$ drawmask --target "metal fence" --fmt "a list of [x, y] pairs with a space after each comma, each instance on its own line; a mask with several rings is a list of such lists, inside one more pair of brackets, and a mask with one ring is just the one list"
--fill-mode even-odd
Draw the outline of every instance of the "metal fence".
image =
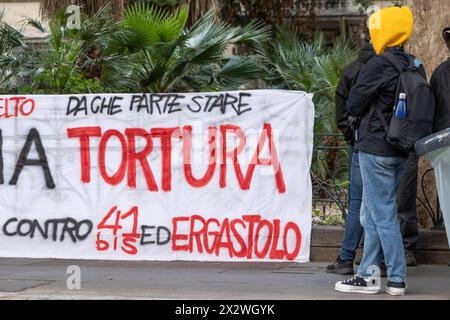
[[[350, 148], [346, 145], [341, 134], [331, 133], [315, 133], [314, 138], [313, 165], [319, 161], [325, 161], [329, 158], [335, 158], [347, 159], [346, 163], [339, 163], [335, 166], [330, 168], [326, 177], [322, 176], [312, 168], [311, 175], [313, 190], [313, 208], [321, 211], [324, 216], [326, 216], [333, 212], [339, 211], [344, 220], [348, 209], [349, 195], [349, 173], [349, 158], [351, 154]], [[424, 209], [431, 219], [433, 224], [433, 228], [443, 228], [443, 216], [440, 209], [439, 203], [439, 199], [433, 199], [433, 194], [430, 194], [427, 184], [429, 175], [433, 175], [433, 168], [425, 171], [422, 175], [418, 177], [418, 185], [422, 193], [418, 192], [417, 201]], [[341, 180], [346, 177], [345, 183]], [[334, 143], [329, 143], [330, 139]]]
[[[345, 143], [342, 135], [334, 133], [316, 133], [314, 137], [313, 162], [313, 168], [317, 167], [316, 163], [332, 158], [336, 159], [342, 157], [348, 159], [343, 164], [336, 161], [334, 166], [327, 166], [328, 171], [325, 177], [319, 173], [312, 169], [311, 174], [313, 190], [313, 208], [321, 210], [324, 216], [331, 212], [336, 210], [340, 211], [342, 218], [345, 218], [348, 206], [348, 177], [350, 149]], [[342, 177], [346, 180], [343, 184]]]

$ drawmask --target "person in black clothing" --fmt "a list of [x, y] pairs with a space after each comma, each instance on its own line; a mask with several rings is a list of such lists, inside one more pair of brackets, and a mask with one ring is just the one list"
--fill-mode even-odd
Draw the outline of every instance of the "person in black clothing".
[[397, 195], [397, 206], [398, 214], [405, 252], [406, 262], [407, 266], [416, 266], [417, 264], [416, 255], [417, 243], [419, 239], [419, 233], [416, 204], [417, 190], [418, 165], [419, 159], [415, 152], [410, 153], [406, 163], [405, 173], [400, 180]]
[[[435, 115], [433, 128], [433, 132], [438, 132], [450, 128], [450, 57], [449, 59], [440, 64], [433, 73], [431, 78], [430, 83], [433, 89], [434, 94], [436, 103], [435, 110]], [[450, 52], [450, 26], [443, 30], [443, 37], [446, 44]]]
[[[404, 245], [406, 262], [407, 266], [417, 266], [416, 254], [418, 239], [419, 241], [419, 233], [416, 202], [417, 194], [418, 165], [419, 161], [417, 154], [415, 152], [411, 152], [407, 160], [405, 172], [400, 181], [397, 194], [397, 211]], [[422, 76], [426, 79], [426, 74], [422, 62], [418, 59], [416, 59], [416, 64]]]
[[[354, 130], [359, 118], [351, 117], [347, 110], [346, 103], [351, 89], [355, 83], [362, 67], [376, 54], [370, 42], [370, 37], [367, 32], [364, 36], [364, 43], [357, 59], [344, 69], [336, 91], [336, 125], [342, 133], [347, 143], [351, 146], [349, 172], [350, 180], [348, 213], [345, 220], [345, 228], [341, 251], [335, 262], [327, 266], [326, 272], [345, 275], [354, 274], [353, 266], [357, 250], [363, 233], [363, 229], [360, 222], [360, 212], [363, 188], [360, 170], [358, 154], [354, 147], [355, 140]], [[405, 250], [406, 265], [411, 266], [417, 265], [415, 251], [419, 234], [417, 222], [416, 204], [418, 165], [418, 158], [415, 153], [411, 153], [407, 161], [405, 175], [401, 178], [398, 193], [398, 213]], [[380, 266], [382, 276], [386, 276], [386, 265], [382, 262]], [[425, 70], [419, 61], [421, 72], [425, 78]]]
[[[433, 89], [436, 101], [435, 118], [433, 131], [436, 132], [446, 129], [450, 127], [450, 58], [444, 62], [437, 67], [433, 74], [431, 78], [430, 83]], [[443, 36], [449, 50], [450, 52], [450, 27], [448, 27], [443, 30]]]
[[336, 98], [335, 102], [336, 108], [336, 125], [343, 134], [346, 141], [350, 147], [350, 155], [349, 174], [350, 178], [349, 197], [349, 207], [345, 222], [345, 228], [341, 251], [335, 262], [329, 265], [326, 269], [327, 273], [332, 273], [346, 275], [350, 275], [354, 274], [353, 266], [357, 250], [362, 236], [363, 230], [360, 221], [360, 210], [362, 201], [363, 187], [359, 164], [358, 154], [354, 148], [354, 129], [357, 122], [357, 118], [351, 118], [347, 110], [346, 105], [350, 90], [355, 83], [361, 69], [371, 58], [375, 56], [375, 52], [370, 42], [368, 34], [360, 51], [358, 58], [344, 69], [336, 91]]
[[404, 45], [413, 33], [414, 21], [411, 9], [405, 6], [384, 8], [371, 15], [368, 25], [373, 46], [377, 55], [370, 60], [362, 69], [355, 84], [352, 88], [346, 104], [350, 115], [362, 118], [355, 135], [363, 184], [363, 199], [361, 209], [361, 223], [365, 231], [363, 258], [355, 276], [347, 280], [336, 282], [335, 287], [336, 291], [373, 294], [383, 291], [378, 281], [372, 282], [375, 269], [384, 259], [387, 267], [388, 281], [385, 289], [386, 293], [393, 295], [404, 295], [406, 291], [406, 262], [402, 236], [397, 214], [397, 193], [400, 180], [405, 171], [408, 155], [399, 151], [387, 142], [383, 120], [389, 123], [394, 113], [398, 81], [400, 75], [395, 66], [383, 55], [386, 51], [405, 68], [410, 65], [411, 56], [405, 52]]
[[347, 143], [352, 147], [354, 146], [354, 129], [349, 120], [350, 115], [347, 109], [346, 104], [350, 91], [350, 90], [355, 83], [361, 69], [371, 58], [375, 56], [375, 52], [369, 41], [366, 41], [360, 50], [357, 60], [356, 60], [350, 64], [343, 70], [340, 81], [336, 90], [335, 107], [336, 105], [336, 122], [338, 129], [342, 132]]

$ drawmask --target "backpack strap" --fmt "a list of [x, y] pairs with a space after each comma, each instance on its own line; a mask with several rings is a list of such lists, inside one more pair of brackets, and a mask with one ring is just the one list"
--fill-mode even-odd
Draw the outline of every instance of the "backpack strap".
[[382, 57], [388, 61], [397, 71], [397, 72], [401, 73], [405, 70], [404, 66], [400, 63], [395, 55], [389, 52], [385, 52], [380, 56]]
[[[375, 112], [376, 113], [381, 122], [385, 132], [387, 136], [387, 134], [389, 130], [389, 125], [380, 108], [377, 108], [375, 104], [372, 104], [371, 107], [369, 117], [369, 127], [371, 124], [372, 116]], [[401, 64], [395, 55], [389, 52], [385, 52], [380, 56], [382, 57], [390, 63], [396, 70], [399, 74], [400, 74], [405, 71], [403, 64]], [[399, 92], [399, 85], [397, 84], [396, 96], [398, 96]]]

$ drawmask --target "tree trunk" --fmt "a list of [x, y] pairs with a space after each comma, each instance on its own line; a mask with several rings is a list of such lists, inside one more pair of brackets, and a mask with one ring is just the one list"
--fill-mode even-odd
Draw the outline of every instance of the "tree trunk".
[[189, 18], [187, 24], [188, 25], [192, 25], [199, 18], [207, 12], [213, 7], [217, 10], [216, 13], [217, 15], [219, 11], [221, 6], [220, 2], [222, 1], [218, 0], [181, 0], [179, 5], [189, 5]]
[[125, 5], [124, 0], [113, 0], [113, 6], [115, 13], [114, 13], [117, 18], [120, 19], [122, 18], [124, 13], [125, 7]]
[[[428, 78], [431, 77], [432, 71], [442, 62], [447, 59], [449, 54], [442, 37], [442, 32], [443, 28], [450, 25], [450, 1], [446, 0], [406, 0], [407, 5], [413, 10], [415, 18], [415, 32], [408, 44], [408, 48], [410, 52], [420, 58], [423, 62], [426, 69]], [[437, 199], [435, 182], [432, 174], [428, 174], [425, 178], [424, 182], [425, 190], [422, 190], [421, 186], [424, 172], [431, 167], [425, 159], [421, 159], [420, 164], [418, 183], [419, 187], [418, 196], [424, 199], [425, 195], [432, 200], [433, 208], [436, 208]], [[423, 206], [418, 202], [418, 212], [420, 224], [427, 227], [431, 227], [431, 221]]]

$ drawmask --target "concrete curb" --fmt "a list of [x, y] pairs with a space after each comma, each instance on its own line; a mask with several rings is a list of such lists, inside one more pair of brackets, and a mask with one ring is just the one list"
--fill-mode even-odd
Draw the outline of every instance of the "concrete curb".
[[[344, 232], [344, 228], [339, 226], [324, 226], [314, 225], [312, 230], [311, 247], [311, 261], [331, 261], [335, 260], [340, 251], [342, 241]], [[436, 230], [420, 229], [420, 237], [418, 245], [417, 258], [419, 264], [448, 264], [450, 260], [450, 251], [446, 235], [445, 230]], [[360, 257], [362, 253], [362, 249], [361, 245], [357, 252], [357, 256]]]

